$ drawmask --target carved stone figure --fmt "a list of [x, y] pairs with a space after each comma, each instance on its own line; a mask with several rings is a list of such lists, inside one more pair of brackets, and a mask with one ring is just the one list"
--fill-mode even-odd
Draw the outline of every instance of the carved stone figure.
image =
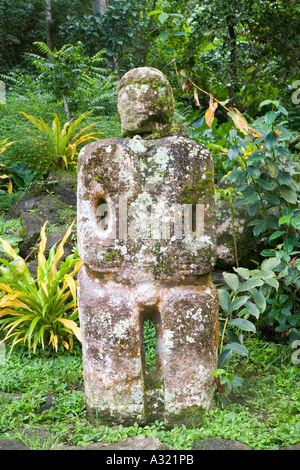
[[[192, 140], [172, 133], [172, 117], [174, 109], [172, 90], [165, 76], [156, 69], [144, 67], [128, 71], [119, 82], [118, 106], [124, 138], [110, 138], [91, 143], [84, 148], [79, 155], [78, 194], [78, 248], [83, 264], [78, 277], [78, 298], [83, 347], [85, 398], [88, 414], [97, 416], [102, 422], [133, 423], [146, 424], [158, 419], [167, 425], [184, 424], [188, 426], [199, 424], [204, 411], [210, 407], [214, 389], [212, 373], [217, 366], [218, 332], [218, 305], [216, 288], [211, 281], [211, 275], [216, 259], [216, 236], [213, 167], [210, 153], [203, 145]], [[155, 325], [156, 343], [156, 364], [154, 373], [150, 373], [147, 367], [144, 350], [144, 324], [147, 319]]]

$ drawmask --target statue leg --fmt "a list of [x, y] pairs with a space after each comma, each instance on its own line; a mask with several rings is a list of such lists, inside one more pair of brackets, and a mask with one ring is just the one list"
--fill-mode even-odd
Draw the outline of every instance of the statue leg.
[[183, 424], [193, 426], [201, 423], [203, 412], [210, 407], [214, 389], [212, 373], [217, 368], [218, 346], [218, 300], [216, 287], [209, 282], [202, 285], [192, 286], [176, 286], [164, 290], [160, 306], [163, 348], [162, 355], [162, 364], [164, 387], [164, 419], [166, 425]]
[[130, 288], [116, 283], [99, 279], [83, 266], [78, 275], [78, 299], [80, 322], [83, 340], [83, 366], [85, 386], [85, 400], [88, 414], [95, 416], [102, 422], [117, 422], [127, 424], [132, 424], [136, 422], [144, 422], [144, 389], [141, 352], [139, 310], [131, 294]]

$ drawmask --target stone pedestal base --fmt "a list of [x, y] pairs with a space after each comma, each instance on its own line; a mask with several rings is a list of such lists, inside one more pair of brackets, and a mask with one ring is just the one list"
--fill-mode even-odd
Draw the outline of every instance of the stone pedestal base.
[[[216, 289], [207, 276], [198, 285], [170, 286], [142, 284], [135, 286], [104, 280], [82, 267], [79, 274], [78, 302], [83, 341], [83, 347], [85, 398], [88, 413], [103, 423], [148, 424], [156, 420], [163, 421], [167, 425], [185, 424], [190, 427], [201, 423], [203, 411], [209, 409], [214, 389], [212, 373], [217, 367], [218, 333], [218, 303]], [[147, 373], [143, 348], [143, 326], [145, 320], [150, 320], [154, 323], [156, 331], [157, 354], [155, 372], [151, 375]]]

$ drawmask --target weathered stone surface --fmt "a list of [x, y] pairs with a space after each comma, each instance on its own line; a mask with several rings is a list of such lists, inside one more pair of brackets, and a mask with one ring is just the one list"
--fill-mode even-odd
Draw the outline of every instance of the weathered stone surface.
[[[45, 220], [49, 220], [49, 223], [60, 223], [61, 221], [59, 211], [70, 210], [71, 207], [74, 207], [74, 213], [77, 201], [76, 192], [76, 181], [72, 176], [68, 175], [68, 176], [52, 173], [45, 182], [34, 181], [30, 185], [26, 194], [15, 202], [11, 208], [5, 215], [5, 219], [20, 218], [22, 213], [34, 210], [36, 215], [40, 216]], [[75, 212], [74, 217], [77, 216]]]
[[57, 395], [52, 393], [47, 395], [45, 401], [42, 403], [41, 403], [39, 411], [40, 411], [40, 413], [44, 412], [44, 411], [48, 410], [54, 406], [55, 398], [57, 398]]
[[60, 444], [56, 446], [55, 450], [117, 450], [136, 450], [134, 451], [143, 450], [167, 450], [170, 448], [165, 444], [161, 443], [156, 437], [152, 436], [144, 437], [146, 436], [134, 436], [136, 437], [129, 438], [125, 441], [120, 442], [115, 444], [100, 443], [96, 443], [90, 444], [86, 446], [71, 446]]
[[[105, 139], [86, 146], [79, 156], [79, 176], [78, 195], [80, 206], [78, 210], [78, 239], [84, 263], [97, 273], [115, 272], [119, 282], [121, 272], [124, 279], [141, 278], [140, 268], [145, 272], [152, 271], [154, 278], [181, 282], [188, 276], [201, 276], [211, 272], [216, 262], [216, 235], [215, 206], [213, 194], [213, 165], [208, 150], [201, 144], [182, 137], [174, 136], [151, 141], [138, 139]], [[179, 210], [183, 212], [183, 205], [202, 204], [205, 227], [204, 232], [197, 240], [199, 246], [193, 242], [189, 244], [184, 237], [175, 239], [174, 234], [168, 238], [156, 238], [155, 223], [172, 221], [176, 215], [175, 204], [180, 206]], [[124, 239], [116, 227], [116, 236], [114, 236], [114, 218], [120, 214], [120, 196], [127, 197], [128, 217], [128, 236]], [[97, 207], [106, 202], [117, 212], [109, 216], [111, 235], [100, 234]], [[150, 210], [153, 206], [157, 209], [158, 214], [151, 227], [150, 218]], [[137, 236], [129, 230], [134, 224], [137, 229]], [[167, 210], [174, 207], [174, 214], [168, 215]]]
[[28, 446], [20, 441], [13, 439], [7, 439], [3, 440], [0, 440], [0, 451], [5, 450], [30, 450]]
[[132, 69], [123, 76], [119, 83], [118, 92], [118, 109], [121, 119], [122, 131], [124, 136], [147, 135], [154, 133], [162, 133], [168, 131], [171, 126], [171, 120], [174, 110], [174, 104], [173, 93], [169, 83], [165, 76], [159, 70], [149, 67], [141, 67], [136, 69]]
[[246, 444], [239, 441], [217, 438], [208, 438], [199, 441], [193, 444], [192, 449], [195, 450], [252, 450], [251, 447]]
[[[78, 275], [78, 302], [83, 341], [85, 397], [88, 414], [95, 414], [104, 422], [145, 423], [163, 419], [166, 425], [183, 424], [192, 426], [201, 422], [203, 411], [209, 409], [214, 389], [212, 374], [217, 365], [218, 331], [218, 310], [217, 293], [210, 276], [216, 261], [216, 236], [213, 168], [210, 152], [201, 144], [180, 136], [169, 136], [151, 140], [137, 135], [132, 138], [107, 139], [90, 144], [81, 151], [78, 161], [78, 247], [83, 266]], [[151, 375], [147, 373], [143, 348], [143, 325], [146, 320], [152, 320], [156, 330], [157, 352], [155, 373]], [[132, 128], [137, 134], [145, 132], [138, 120]], [[161, 123], [158, 113], [151, 115], [151, 122]], [[138, 97], [147, 104], [147, 95]], [[157, 76], [150, 69], [147, 76]], [[150, 113], [146, 105], [142, 113]], [[142, 80], [138, 72], [138, 84]], [[128, 115], [124, 113], [125, 122]]]
[[44, 220], [36, 214], [28, 212], [24, 212], [26, 213], [22, 213], [21, 218], [23, 228], [22, 237], [22, 241], [19, 245], [20, 255], [24, 258], [28, 257], [31, 252], [33, 251], [34, 247], [37, 242], [39, 238], [41, 229], [44, 224]]

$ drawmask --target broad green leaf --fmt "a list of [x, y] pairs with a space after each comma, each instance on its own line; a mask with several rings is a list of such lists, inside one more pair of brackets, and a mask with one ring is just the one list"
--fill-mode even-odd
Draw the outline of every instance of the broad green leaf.
[[241, 318], [237, 318], [229, 321], [229, 324], [237, 327], [244, 331], [256, 332], [256, 330], [255, 325], [251, 322], [245, 319]]
[[278, 105], [278, 108], [277, 106], [278, 111], [286, 116], [288, 116], [288, 112], [282, 105]]
[[271, 177], [276, 178], [278, 175], [278, 170], [279, 172], [277, 165], [270, 159], [266, 159], [265, 161], [266, 167], [268, 172]]
[[235, 375], [234, 374], [234, 379], [231, 383], [233, 384], [231, 385], [236, 387], [238, 386], [242, 386], [243, 382], [243, 379]]
[[241, 306], [245, 304], [249, 297], [247, 296], [240, 296], [242, 297], [238, 297], [231, 302], [230, 306], [227, 313], [229, 314], [236, 310], [238, 310]]
[[297, 194], [292, 188], [283, 185], [282, 187], [281, 185], [279, 191], [281, 196], [288, 202], [293, 204], [297, 203]]
[[246, 291], [247, 291], [256, 287], [263, 285], [264, 282], [260, 279], [250, 279], [248, 280], [242, 284], [240, 286], [237, 292]]
[[274, 287], [277, 291], [279, 287], [279, 283], [276, 279], [272, 278], [269, 278], [271, 279], [265, 279], [265, 282], [269, 285], [273, 287]]
[[166, 31], [162, 31], [159, 38], [163, 41], [165, 41], [169, 35], [170, 34], [170, 30], [164, 30]]
[[162, 25], [169, 17], [169, 14], [164, 12], [162, 13], [160, 13], [158, 17], [159, 20]]
[[216, 377], [220, 375], [226, 374], [226, 371], [223, 369], [219, 368], [213, 371], [215, 372], [212, 373], [212, 377]]
[[246, 356], [248, 356], [249, 353], [247, 349], [244, 345], [237, 343], [231, 342], [233, 343], [229, 343], [224, 346], [224, 350], [230, 350], [235, 353], [239, 355]]
[[268, 150], [272, 150], [274, 147], [276, 143], [277, 139], [277, 137], [274, 131], [272, 131], [268, 133], [265, 139], [265, 145]]
[[276, 117], [276, 113], [273, 111], [269, 111], [269, 113], [268, 111], [264, 117], [264, 120], [267, 126], [270, 126], [274, 121]]
[[287, 232], [283, 231], [275, 231], [274, 233], [270, 235], [269, 239], [270, 241], [278, 238]]
[[[276, 267], [277, 267], [280, 262], [277, 258], [271, 258], [264, 260], [261, 265], [262, 271], [267, 271], [272, 270]], [[263, 274], [262, 275], [263, 277]]]
[[259, 311], [256, 305], [253, 303], [249, 301], [248, 300], [245, 304], [247, 311], [248, 312], [252, 315], [257, 319], [259, 318]]
[[260, 103], [258, 109], [259, 109], [264, 106], [271, 104], [275, 104], [273, 105], [277, 106], [279, 105], [279, 101], [276, 101], [268, 99]]
[[300, 215], [297, 216], [293, 218], [292, 217], [291, 224], [292, 226], [298, 230], [300, 230]]
[[267, 229], [267, 224], [266, 220], [262, 220], [258, 222], [253, 229], [253, 233], [256, 238], [259, 234], [260, 234], [266, 231]]
[[239, 287], [239, 280], [237, 275], [230, 273], [225, 273], [227, 272], [223, 273], [223, 277], [226, 283], [232, 290], [237, 291], [237, 290]]
[[226, 351], [224, 351], [219, 355], [218, 362], [218, 368], [222, 369], [224, 367], [227, 365], [231, 357], [232, 353], [231, 349]]
[[219, 302], [222, 309], [226, 312], [228, 311], [230, 304], [230, 299], [229, 294], [226, 290], [222, 289], [218, 289]]
[[154, 10], [150, 12], [147, 14], [147, 17], [153, 16], [154, 15], [163, 13], [163, 11], [161, 10]]
[[266, 300], [262, 292], [254, 288], [250, 290], [250, 293], [254, 300], [257, 306], [263, 311], [265, 310], [266, 306]]
[[266, 190], [271, 191], [276, 187], [276, 183], [260, 179], [257, 182], [257, 184], [261, 187]]
[[246, 268], [237, 268], [233, 267], [234, 271], [238, 273], [238, 275], [247, 280], [248, 278], [249, 280], [250, 274], [250, 270]]
[[280, 205], [280, 199], [276, 196], [273, 194], [264, 194], [263, 196], [263, 200], [268, 202], [270, 205], [275, 206]]

